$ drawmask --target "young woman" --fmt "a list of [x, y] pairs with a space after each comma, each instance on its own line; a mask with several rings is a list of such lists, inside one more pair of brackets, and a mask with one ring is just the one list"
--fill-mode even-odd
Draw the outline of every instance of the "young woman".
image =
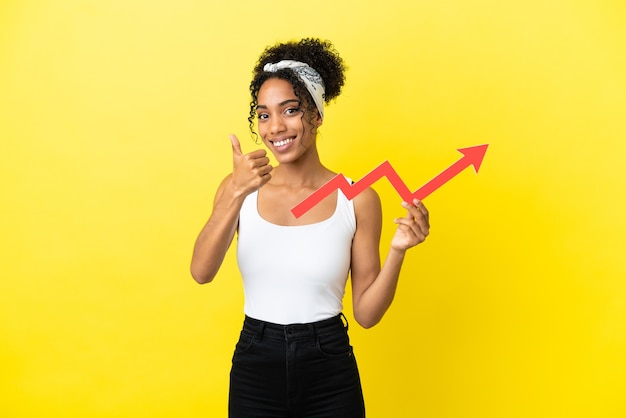
[[[366, 416], [357, 366], [348, 337], [342, 302], [349, 272], [352, 282], [353, 315], [356, 321], [367, 329], [380, 321], [393, 300], [402, 263], [408, 249], [424, 241], [429, 232], [429, 213], [420, 201], [402, 202], [406, 215], [395, 220], [398, 226], [381, 269], [379, 248], [382, 220], [380, 200], [372, 188], [349, 200], [337, 190], [297, 219], [290, 210], [336, 175], [320, 162], [316, 141], [317, 132], [324, 119], [324, 104], [338, 96], [344, 83], [344, 63], [331, 44], [314, 38], [269, 46], [261, 55], [254, 69], [250, 87], [252, 99], [249, 118], [251, 131], [260, 138], [278, 162], [276, 167], [271, 166], [265, 150], [260, 149], [244, 154], [236, 137], [232, 134], [233, 170], [218, 187], [211, 216], [196, 240], [191, 266], [191, 274], [198, 283], [207, 283], [213, 280], [236, 233], [238, 262], [245, 287], [244, 324], [235, 350], [230, 378], [229, 417], [319, 417], [348, 418]], [[258, 132], [254, 132], [255, 118]]]

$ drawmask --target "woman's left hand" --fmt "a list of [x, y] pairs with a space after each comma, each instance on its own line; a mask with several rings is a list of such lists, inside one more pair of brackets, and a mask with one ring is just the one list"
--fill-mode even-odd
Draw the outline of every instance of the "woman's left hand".
[[394, 223], [399, 224], [391, 243], [391, 247], [397, 250], [404, 251], [424, 241], [428, 235], [430, 227], [428, 211], [421, 201], [415, 199], [412, 204], [403, 201], [402, 206], [408, 211], [405, 217], [395, 219]]

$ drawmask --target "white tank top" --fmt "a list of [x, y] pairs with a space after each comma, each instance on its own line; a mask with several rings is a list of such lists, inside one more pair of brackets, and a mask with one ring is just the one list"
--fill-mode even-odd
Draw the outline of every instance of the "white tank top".
[[253, 318], [282, 325], [313, 322], [333, 317], [342, 312], [344, 295], [351, 259], [351, 248], [356, 226], [353, 201], [347, 199], [339, 189], [336, 209], [331, 217], [318, 223], [298, 226], [281, 226], [266, 221], [259, 215], [257, 207], [257, 191], [246, 197], [240, 212], [237, 245], [237, 259], [243, 280], [245, 300], [244, 313]]

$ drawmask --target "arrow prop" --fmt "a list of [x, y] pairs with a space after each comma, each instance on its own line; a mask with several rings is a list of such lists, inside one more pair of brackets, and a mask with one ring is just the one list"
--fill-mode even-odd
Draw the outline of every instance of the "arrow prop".
[[297, 219], [335, 190], [340, 189], [348, 199], [352, 199], [381, 178], [386, 177], [404, 201], [411, 202], [415, 199], [422, 200], [472, 164], [477, 174], [489, 144], [458, 149], [464, 156], [438, 175], [414, 192], [411, 192], [388, 161], [382, 163], [356, 183], [350, 184], [342, 174], [338, 174], [310, 195], [291, 210]]

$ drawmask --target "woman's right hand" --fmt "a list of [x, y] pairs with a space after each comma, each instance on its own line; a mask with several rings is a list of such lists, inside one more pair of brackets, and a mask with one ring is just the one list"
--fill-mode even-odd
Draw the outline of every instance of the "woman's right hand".
[[245, 196], [257, 190], [265, 184], [271, 179], [270, 173], [273, 168], [269, 163], [270, 161], [265, 150], [259, 149], [251, 152], [247, 154], [243, 154], [238, 138], [234, 134], [230, 134], [230, 139], [232, 144], [233, 154], [233, 171], [230, 182], [236, 196]]
[[213, 211], [207, 222], [201, 231], [195, 243], [191, 266], [191, 274], [198, 283], [210, 283], [216, 275], [224, 259], [238, 226], [239, 213], [246, 196], [257, 190], [270, 180], [272, 168], [265, 150], [259, 149], [244, 155], [236, 135], [230, 135], [233, 152], [233, 172], [220, 183], [213, 204]]

